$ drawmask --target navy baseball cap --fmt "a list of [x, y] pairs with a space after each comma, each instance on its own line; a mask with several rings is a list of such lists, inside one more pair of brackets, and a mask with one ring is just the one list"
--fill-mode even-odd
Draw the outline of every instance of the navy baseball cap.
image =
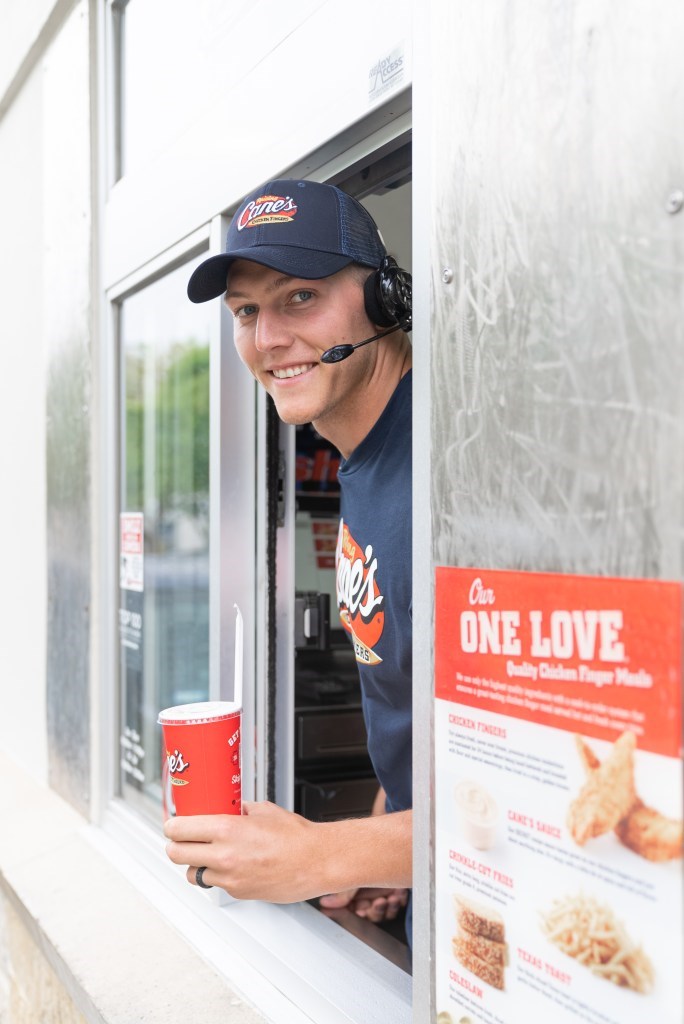
[[311, 181], [281, 179], [265, 184], [243, 200], [228, 229], [225, 252], [208, 258], [192, 273], [187, 290], [189, 299], [198, 304], [225, 293], [227, 273], [234, 260], [245, 259], [299, 278], [320, 279], [336, 273], [352, 262], [375, 268], [382, 264], [386, 250], [377, 226], [368, 211], [355, 199], [334, 186]]

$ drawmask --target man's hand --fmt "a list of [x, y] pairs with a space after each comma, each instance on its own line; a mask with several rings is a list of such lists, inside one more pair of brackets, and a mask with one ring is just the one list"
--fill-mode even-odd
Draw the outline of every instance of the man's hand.
[[397, 887], [411, 885], [411, 812], [402, 812], [378, 817], [321, 823], [313, 822], [268, 802], [243, 804], [243, 815], [215, 815], [175, 817], [166, 822], [164, 831], [168, 839], [167, 854], [175, 864], [188, 865], [187, 880], [196, 885], [196, 868], [205, 867], [204, 884], [220, 886], [237, 899], [256, 899], [279, 903], [299, 902], [359, 885]]
[[243, 815], [216, 815], [176, 817], [166, 822], [164, 832], [171, 841], [167, 846], [167, 855], [175, 864], [188, 864], [187, 880], [196, 885], [196, 867], [205, 866], [203, 881], [208, 885], [220, 886], [237, 899], [258, 899], [281, 903], [297, 902], [320, 894], [320, 882], [313, 867], [314, 852], [324, 837], [315, 835], [315, 824], [268, 802], [243, 804]]
[[322, 908], [332, 910], [344, 908], [348, 909], [358, 916], [377, 924], [395, 919], [400, 911], [407, 903], [409, 890], [404, 888], [389, 889], [383, 888], [358, 888], [339, 893], [325, 895], [320, 898], [319, 903]]

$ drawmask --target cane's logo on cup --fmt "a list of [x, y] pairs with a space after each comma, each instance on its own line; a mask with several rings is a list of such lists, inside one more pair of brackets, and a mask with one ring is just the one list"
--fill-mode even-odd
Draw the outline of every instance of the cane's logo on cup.
[[[215, 814], [241, 814], [241, 707], [237, 702], [215, 701], [204, 701], [168, 708], [160, 712], [158, 720], [163, 730], [164, 773], [168, 780], [168, 794], [173, 793], [173, 813], [180, 815]], [[166, 786], [164, 790], [165, 814], [167, 791]]]
[[189, 780], [172, 777], [174, 774], [179, 775], [190, 767], [190, 763], [185, 761], [181, 752], [176, 748], [174, 753], [166, 752], [169, 769], [171, 776], [171, 784], [177, 786], [187, 785]]
[[345, 629], [351, 635], [357, 662], [368, 665], [379, 664], [382, 660], [373, 649], [382, 635], [384, 628], [384, 597], [381, 593], [377, 578], [378, 561], [370, 544], [364, 550], [354, 539], [345, 523], [341, 518], [336, 549], [337, 585], [337, 596], [340, 618]]
[[237, 221], [237, 230], [241, 231], [245, 228], [251, 228], [266, 224], [287, 223], [291, 222], [297, 212], [297, 206], [290, 196], [264, 195], [248, 203], [241, 213]]

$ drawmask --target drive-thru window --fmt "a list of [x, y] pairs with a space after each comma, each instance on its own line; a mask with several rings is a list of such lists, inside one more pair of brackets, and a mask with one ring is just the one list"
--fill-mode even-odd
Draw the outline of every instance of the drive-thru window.
[[[336, 609], [335, 552], [339, 508], [338, 453], [309, 426], [285, 427], [238, 360], [232, 345], [232, 320], [221, 303], [193, 306], [184, 294], [191, 272], [211, 248], [220, 251], [230, 217], [242, 195], [273, 171], [273, 163], [255, 161], [253, 177], [217, 193], [211, 220], [194, 223], [181, 213], [177, 238], [168, 235], [162, 252], [140, 237], [134, 254], [118, 225], [132, 217], [148, 186], [144, 170], [178, 127], [193, 122], [192, 95], [201, 93], [212, 73], [203, 67], [178, 108], [178, 123], [159, 120], [148, 133], [140, 129], [170, 68], [160, 57], [160, 80], [147, 95], [144, 70], [160, 20], [131, 2], [111, 5], [110, 71], [114, 88], [110, 134], [112, 145], [109, 252], [119, 278], [107, 288], [117, 378], [111, 397], [117, 429], [114, 445], [118, 575], [116, 593], [119, 708], [116, 781], [110, 817], [112, 829], [159, 832], [169, 803], [162, 778], [161, 731], [155, 719], [164, 706], [232, 696], [234, 606], [238, 604], [245, 622], [243, 755], [243, 799], [270, 799], [317, 822], [369, 814], [379, 788], [368, 757], [357, 668]], [[250, 940], [288, 968], [292, 1000], [312, 986], [326, 990], [320, 998], [343, 1010], [345, 991], [320, 982], [321, 973], [369, 976], [390, 987], [389, 1001], [397, 1015], [410, 1015], [411, 967], [402, 918], [377, 927], [346, 910], [321, 912], [316, 905], [241, 907], [211, 894], [213, 925], [232, 942]], [[369, 207], [392, 256], [411, 270], [411, 119], [405, 101], [378, 122], [376, 113], [354, 130], [355, 145], [348, 133], [315, 139], [318, 155], [292, 149], [286, 175], [308, 175], [337, 185]], [[182, 26], [178, 20], [165, 33], [172, 53]], [[191, 189], [173, 198], [180, 211], [194, 203]], [[193, 33], [207, 13], [193, 10]], [[203, 156], [198, 151], [194, 173], [203, 176]]]
[[[190, 258], [115, 299], [119, 376], [119, 598], [120, 724], [119, 793], [128, 807], [158, 829], [169, 804], [163, 791], [161, 733], [156, 718], [161, 708], [231, 694], [232, 676], [210, 652], [212, 641], [224, 650], [232, 644], [231, 619], [211, 611], [212, 599], [227, 607], [241, 603], [253, 634], [261, 607], [265, 624], [260, 640], [263, 650], [248, 665], [260, 666], [246, 684], [245, 717], [254, 727], [244, 733], [245, 798], [263, 795], [317, 822], [369, 815], [379, 787], [368, 756], [358, 676], [353, 651], [337, 615], [335, 556], [339, 518], [338, 453], [308, 425], [286, 428], [257, 393], [252, 378], [238, 365], [235, 374], [220, 373], [221, 360], [228, 358], [231, 323], [219, 307], [191, 306], [185, 295], [186, 282], [201, 257]], [[393, 256], [410, 269], [411, 175], [410, 144], [403, 135], [384, 156], [368, 155], [362, 168], [343, 180], [369, 205]], [[410, 974], [403, 916], [378, 927], [343, 909], [326, 915]], [[237, 457], [252, 448], [238, 488], [229, 478]], [[238, 392], [249, 415], [241, 420], [225, 409]], [[211, 353], [212, 318], [221, 337], [221, 354]], [[234, 556], [212, 559], [217, 544], [222, 551], [241, 550]], [[240, 528], [251, 519], [248, 544]], [[211, 494], [211, 482], [224, 484], [219, 494]]]

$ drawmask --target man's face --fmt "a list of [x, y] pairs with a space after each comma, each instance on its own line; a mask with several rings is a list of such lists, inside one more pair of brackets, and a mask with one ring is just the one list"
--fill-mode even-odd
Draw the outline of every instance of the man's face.
[[241, 359], [274, 400], [279, 416], [287, 423], [298, 424], [314, 422], [324, 434], [326, 423], [340, 423], [359, 414], [363, 400], [363, 383], [368, 380], [374, 357], [368, 348], [361, 349], [351, 358], [339, 364], [320, 363], [320, 355], [331, 346], [363, 340], [376, 331], [365, 313], [362, 287], [357, 270], [346, 269], [330, 277], [319, 280], [298, 279], [249, 261], [238, 260], [230, 267], [225, 301], [234, 316], [236, 348]]

